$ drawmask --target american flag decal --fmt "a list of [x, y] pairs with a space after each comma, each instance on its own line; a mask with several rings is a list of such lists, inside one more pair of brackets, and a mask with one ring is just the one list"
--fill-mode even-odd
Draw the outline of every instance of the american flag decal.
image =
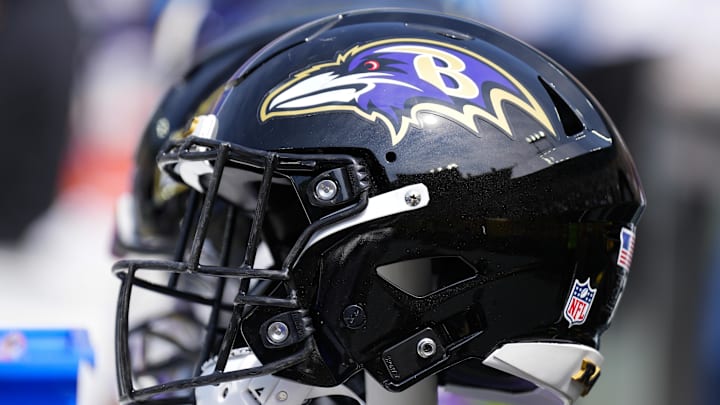
[[626, 270], [629, 270], [632, 259], [634, 248], [635, 234], [630, 230], [626, 228], [622, 228], [620, 236], [620, 250], [618, 255], [617, 264], [619, 266]]
[[568, 321], [570, 326], [583, 324], [586, 320], [594, 299], [597, 289], [590, 288], [590, 280], [589, 278], [584, 282], [582, 283], [575, 279], [571, 294], [566, 304], [564, 311], [564, 318]]

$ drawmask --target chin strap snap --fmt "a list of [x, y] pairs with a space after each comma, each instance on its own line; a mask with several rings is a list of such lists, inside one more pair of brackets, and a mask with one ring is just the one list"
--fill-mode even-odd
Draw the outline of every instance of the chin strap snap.
[[584, 389], [581, 393], [581, 396], [586, 396], [590, 391], [598, 379], [601, 373], [601, 368], [597, 365], [591, 360], [586, 358], [582, 360], [581, 369], [572, 376], [572, 380], [579, 383], [583, 385]]

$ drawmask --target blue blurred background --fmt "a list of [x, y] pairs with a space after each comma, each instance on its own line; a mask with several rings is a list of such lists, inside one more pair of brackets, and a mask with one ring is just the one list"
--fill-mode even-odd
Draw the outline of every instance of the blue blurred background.
[[482, 21], [537, 46], [577, 75], [610, 112], [635, 158], [647, 193], [648, 207], [638, 231], [636, 253], [627, 290], [611, 329], [604, 335], [602, 350], [606, 357], [603, 374], [592, 394], [580, 404], [712, 404], [720, 388], [720, 301], [720, 221], [720, 3], [714, 0], [531, 0], [520, 3], [495, 0], [378, 1], [123, 0], [0, 0], [0, 138], [5, 149], [0, 160], [0, 179], [5, 186], [0, 196], [0, 328], [64, 327], [88, 329], [96, 351], [96, 366], [84, 379], [79, 391], [81, 404], [116, 404], [112, 347], [116, 281], [109, 271], [113, 259], [109, 253], [115, 199], [130, 187], [133, 153], [144, 127], [161, 95], [206, 48], [226, 35], [282, 19], [371, 6], [410, 6], [441, 11]]

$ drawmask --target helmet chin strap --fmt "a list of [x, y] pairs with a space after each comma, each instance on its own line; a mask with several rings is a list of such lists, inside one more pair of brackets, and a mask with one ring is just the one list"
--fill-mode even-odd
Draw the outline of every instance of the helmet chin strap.
[[[342, 385], [328, 388], [306, 385], [272, 375], [264, 375], [259, 377], [243, 379], [219, 384], [200, 387], [195, 390], [196, 404], [201, 405], [229, 405], [300, 405], [313, 398], [332, 396], [344, 396], [354, 400], [361, 405], [365, 405], [364, 401], [346, 386]], [[238, 348], [231, 352], [224, 371], [232, 371], [261, 366], [260, 362], [249, 348]], [[202, 367], [203, 375], [212, 373], [215, 369], [216, 359], [214, 358], [207, 361]]]
[[575, 401], [578, 397], [586, 395], [598, 379], [603, 361], [603, 356], [593, 348], [579, 344], [544, 342], [518, 342], [504, 344], [490, 354], [483, 362], [486, 365], [528, 380], [543, 389], [556, 393], [565, 405]]

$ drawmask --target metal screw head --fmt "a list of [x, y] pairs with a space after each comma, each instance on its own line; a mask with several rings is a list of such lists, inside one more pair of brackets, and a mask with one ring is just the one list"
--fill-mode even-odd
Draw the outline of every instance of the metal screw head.
[[422, 200], [422, 196], [418, 191], [414, 190], [409, 190], [405, 195], [405, 200], [406, 204], [413, 207], [418, 205], [420, 204]]
[[281, 402], [286, 401], [288, 398], [288, 393], [285, 391], [281, 391], [276, 395], [276, 399]]
[[365, 324], [366, 320], [366, 315], [362, 307], [358, 305], [353, 304], [346, 307], [343, 312], [343, 319], [346, 326], [351, 329], [356, 329], [360, 328]]
[[315, 189], [315, 193], [318, 199], [322, 201], [329, 201], [333, 199], [337, 194], [338, 190], [338, 186], [333, 180], [329, 179], [323, 179], [317, 183]]
[[434, 340], [430, 338], [423, 338], [418, 342], [417, 347], [417, 354], [422, 358], [428, 358], [434, 355], [437, 349], [436, 344]]
[[170, 123], [168, 119], [164, 117], [158, 120], [155, 127], [156, 135], [159, 138], [164, 138], [169, 134], [170, 130]]
[[285, 323], [278, 321], [272, 323], [268, 326], [267, 333], [267, 337], [270, 342], [275, 344], [279, 344], [283, 342], [287, 339], [289, 335], [289, 331], [288, 327]]

